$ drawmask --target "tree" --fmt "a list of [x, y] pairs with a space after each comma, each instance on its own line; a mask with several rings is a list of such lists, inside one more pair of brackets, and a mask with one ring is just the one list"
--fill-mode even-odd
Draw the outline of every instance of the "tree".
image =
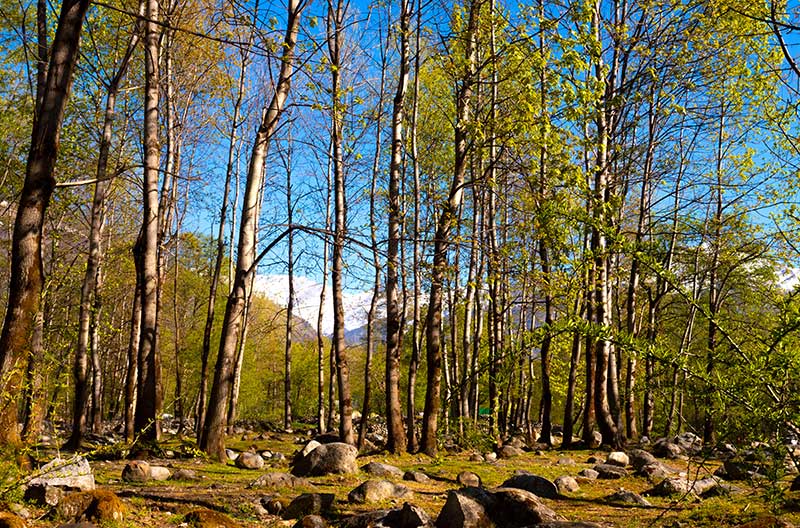
[[2, 380], [0, 406], [0, 445], [18, 448], [21, 441], [18, 431], [16, 397], [21, 392], [22, 370], [31, 352], [31, 337], [34, 331], [34, 318], [39, 309], [43, 283], [41, 252], [43, 222], [55, 186], [54, 167], [58, 153], [60, 134], [78, 55], [80, 35], [89, 0], [63, 0], [41, 95], [41, 103], [35, 115], [24, 183], [15, 221], [12, 242], [11, 275], [9, 285], [8, 306], [0, 340], [0, 376]]
[[236, 347], [244, 321], [243, 314], [255, 271], [255, 239], [260, 207], [259, 198], [264, 176], [264, 167], [268, 149], [279, 124], [289, 92], [294, 69], [295, 51], [302, 13], [307, 5], [306, 0], [289, 0], [287, 6], [287, 21], [282, 50], [280, 71], [271, 100], [264, 114], [253, 144], [248, 171], [239, 230], [236, 271], [232, 288], [227, 302], [207, 417], [200, 443], [201, 449], [221, 460], [225, 460], [224, 443], [224, 433], [227, 417], [227, 409], [232, 387]]

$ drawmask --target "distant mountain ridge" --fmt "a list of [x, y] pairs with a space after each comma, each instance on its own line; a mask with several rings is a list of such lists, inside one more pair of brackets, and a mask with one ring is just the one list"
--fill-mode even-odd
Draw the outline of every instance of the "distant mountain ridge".
[[[372, 291], [343, 293], [346, 338], [350, 341], [359, 341], [366, 335], [365, 327], [372, 297]], [[294, 276], [295, 299], [294, 316], [307, 322], [312, 328], [316, 330], [319, 308], [319, 303], [322, 284], [304, 276]], [[285, 274], [256, 275], [254, 286], [254, 292], [262, 295], [273, 302], [284, 308], [288, 306], [289, 294], [289, 277]], [[333, 331], [333, 314], [332, 291], [329, 285], [326, 294], [322, 326], [324, 334], [330, 336]], [[382, 321], [385, 317], [385, 299], [381, 296], [376, 309], [376, 319]]]

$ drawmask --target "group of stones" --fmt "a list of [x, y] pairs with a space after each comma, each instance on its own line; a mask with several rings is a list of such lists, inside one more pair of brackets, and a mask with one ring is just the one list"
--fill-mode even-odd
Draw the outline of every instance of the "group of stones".
[[[609, 453], [604, 459], [589, 457], [591, 466], [573, 475], [564, 474], [553, 481], [520, 469], [496, 489], [485, 489], [478, 474], [462, 471], [456, 479], [461, 488], [448, 491], [446, 501], [434, 522], [423, 509], [410, 503], [414, 493], [398, 480], [424, 482], [431, 478], [421, 471], [405, 471], [390, 465], [371, 462], [359, 468], [371, 477], [350, 492], [346, 500], [353, 504], [368, 504], [389, 500], [406, 502], [401, 508], [373, 511], [343, 519], [338, 525], [348, 528], [409, 528], [430, 527], [475, 528], [487, 526], [521, 527], [595, 527], [594, 523], [568, 521], [544, 504], [540, 499], [562, 499], [579, 490], [580, 483], [598, 479], [618, 479], [633, 473], [655, 484], [648, 495], [705, 497], [719, 493], [736, 492], [736, 488], [724, 481], [758, 477], [756, 457], [738, 455], [730, 445], [718, 454], [725, 460], [716, 474], [682, 473], [656, 458], [683, 459], [700, 452], [703, 444], [695, 435], [685, 434], [669, 440], [662, 439], [649, 446], [650, 451], [639, 449]], [[86, 458], [76, 457], [68, 461], [58, 459], [41, 468], [27, 484], [25, 498], [51, 508], [53, 518], [67, 521], [60, 528], [88, 527], [88, 521], [120, 521], [126, 514], [125, 505], [113, 492], [95, 489], [94, 476]], [[263, 474], [250, 484], [249, 488], [313, 488], [306, 478], [334, 474], [353, 474], [358, 472], [356, 447], [343, 443], [310, 441], [296, 454], [292, 463], [292, 473], [271, 472]], [[329, 493], [304, 493], [291, 499], [274, 494], [262, 496], [257, 505], [262, 513], [296, 521], [294, 528], [328, 527], [325, 517], [332, 512], [336, 497]], [[200, 480], [196, 472], [186, 469], [174, 470], [137, 460], [128, 463], [121, 474], [124, 481], [141, 483], [151, 480]], [[264, 458], [284, 458], [279, 453], [229, 453], [237, 467], [256, 470], [264, 468]], [[197, 527], [206, 524], [236, 526], [232, 521], [221, 521], [218, 512], [200, 509], [189, 512], [184, 521]], [[494, 453], [474, 454], [471, 460], [491, 463], [498, 458], [512, 458], [523, 453], [526, 446], [508, 444]], [[649, 507], [649, 502], [638, 494], [621, 489], [605, 498], [607, 502]], [[0, 526], [24, 527], [25, 508], [21, 507], [14, 513], [0, 514]], [[565, 467], [576, 465], [573, 460], [563, 457], [557, 463]]]

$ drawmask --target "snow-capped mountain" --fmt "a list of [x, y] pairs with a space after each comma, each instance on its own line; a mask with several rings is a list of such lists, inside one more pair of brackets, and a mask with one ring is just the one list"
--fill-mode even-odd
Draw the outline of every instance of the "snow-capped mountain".
[[[294, 276], [295, 298], [294, 315], [304, 320], [316, 329], [322, 284], [304, 276]], [[371, 290], [362, 292], [345, 292], [343, 296], [345, 317], [345, 329], [349, 331], [358, 329], [365, 326], [372, 295]], [[288, 275], [283, 274], [257, 275], [254, 285], [254, 291], [282, 307], [287, 307], [289, 295], [288, 286]], [[333, 315], [332, 292], [329, 284], [327, 289], [323, 316], [323, 332], [327, 335], [331, 335], [333, 330]], [[376, 318], [385, 318], [385, 301], [380, 299], [377, 309]]]

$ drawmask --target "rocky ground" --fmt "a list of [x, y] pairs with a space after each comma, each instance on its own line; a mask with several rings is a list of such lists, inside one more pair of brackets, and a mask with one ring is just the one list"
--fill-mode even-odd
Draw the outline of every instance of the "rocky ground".
[[[788, 475], [781, 484], [786, 490], [783, 502], [765, 500], [764, 458], [745, 453], [703, 451], [694, 437], [686, 436], [620, 452], [528, 448], [521, 439], [513, 439], [502, 448], [488, 454], [471, 451], [443, 454], [435, 460], [423, 455], [390, 456], [384, 453], [356, 456], [355, 449], [339, 444], [308, 444], [309, 438], [295, 434], [245, 432], [229, 443], [233, 459], [227, 464], [212, 463], [196, 455], [177, 439], [167, 443], [163, 458], [141, 460], [93, 460], [72, 470], [78, 480], [66, 484], [45, 473], [39, 480], [19, 479], [14, 482], [28, 483], [27, 500], [12, 486], [4, 489], [8, 513], [0, 517], [0, 526], [56, 527], [82, 521], [111, 527], [180, 526], [227, 527], [327, 526], [412, 528], [422, 526], [454, 527], [590, 527], [789, 526], [800, 525], [800, 492], [788, 491], [794, 478]], [[93, 476], [95, 491], [65, 492], [64, 487], [89, 489], [87, 472]], [[45, 449], [34, 454], [44, 462], [57, 453]]]

